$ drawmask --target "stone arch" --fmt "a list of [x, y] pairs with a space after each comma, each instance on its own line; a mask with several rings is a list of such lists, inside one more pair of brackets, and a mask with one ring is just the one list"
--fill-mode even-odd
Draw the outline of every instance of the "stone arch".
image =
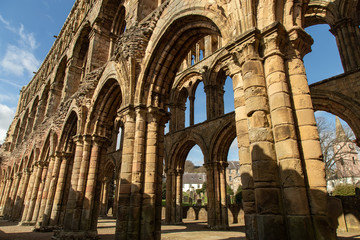
[[[195, 93], [199, 84], [203, 79], [201, 73], [196, 71], [192, 71], [180, 76], [173, 85], [171, 90], [170, 97], [170, 111], [172, 115], [170, 121], [170, 131], [174, 131], [185, 128], [186, 117], [189, 117], [190, 121], [190, 125], [194, 125], [194, 107]], [[188, 98], [190, 101], [190, 116], [186, 116], [186, 104]]]
[[117, 0], [108, 0], [104, 1], [102, 6], [102, 10], [99, 16], [103, 18], [103, 22], [102, 25], [105, 30], [113, 34], [118, 37], [119, 36], [124, 32], [126, 26], [125, 17], [125, 8], [121, 1]]
[[36, 116], [38, 111], [39, 97], [40, 96], [36, 96], [34, 100], [33, 99], [32, 107], [31, 107], [29, 116], [27, 122], [25, 133], [25, 137], [27, 137], [33, 130], [35, 119]]
[[26, 163], [26, 169], [31, 169], [32, 166], [34, 161], [35, 156], [33, 155], [35, 155], [35, 151], [37, 150], [33, 149], [32, 150], [28, 158], [28, 161]]
[[20, 144], [22, 142], [23, 138], [26, 128], [27, 121], [28, 119], [29, 109], [26, 109], [26, 110], [23, 116], [21, 121], [19, 133], [16, 140], [16, 146]]
[[41, 93], [37, 110], [34, 121], [34, 129], [36, 129], [39, 124], [43, 121], [45, 115], [47, 104], [49, 98], [50, 90], [50, 82], [46, 83], [42, 92]]
[[[64, 223], [65, 212], [68, 200], [69, 194], [75, 190], [71, 188], [71, 179], [73, 170], [75, 154], [75, 148], [76, 146], [74, 137], [79, 134], [79, 128], [80, 120], [78, 117], [79, 115], [76, 109], [71, 109], [68, 113], [66, 120], [61, 131], [61, 135], [57, 149], [57, 155], [59, 163], [58, 169], [54, 170], [58, 172], [58, 176], [55, 177], [55, 181], [57, 181], [55, 195], [53, 199], [49, 224], [52, 226], [61, 225]], [[48, 220], [46, 218], [46, 223]], [[50, 215], [50, 209], [49, 212]]]
[[17, 140], [19, 134], [21, 134], [20, 132], [20, 128], [21, 122], [19, 118], [15, 127], [14, 132], [12, 136], [12, 140], [10, 148], [10, 152], [12, 152], [16, 144], [16, 140]]
[[166, 163], [166, 169], [183, 169], [187, 155], [194, 146], [197, 145], [201, 148], [204, 158], [205, 165], [208, 161], [208, 149], [206, 144], [202, 138], [202, 137], [194, 133], [190, 133], [185, 136], [185, 135], [180, 139], [177, 142], [172, 148], [169, 152], [168, 157], [168, 159]]
[[89, 23], [85, 23], [77, 36], [75, 44], [72, 50], [71, 58], [71, 62], [70, 62], [65, 85], [65, 91], [63, 94], [64, 98], [66, 99], [71, 96], [76, 92], [79, 87], [82, 80], [85, 76], [86, 73], [90, 71], [89, 65], [87, 62], [88, 58], [89, 44], [89, 36], [91, 29]]
[[58, 147], [57, 148], [58, 151], [71, 151], [74, 149], [73, 148], [69, 146], [73, 143], [72, 137], [78, 134], [79, 124], [80, 120], [78, 117], [79, 115], [73, 108], [69, 113], [65, 121], [65, 123], [61, 131], [61, 135]]
[[216, 161], [222, 161], [227, 159], [227, 155], [231, 144], [236, 137], [236, 130], [235, 121], [231, 121], [223, 124], [218, 130], [215, 134], [210, 144], [210, 149], [211, 159], [215, 160]]
[[113, 190], [114, 184], [114, 178], [116, 173], [115, 170], [116, 163], [114, 158], [110, 156], [105, 163], [104, 172], [102, 173], [101, 182], [100, 206], [100, 216], [107, 216], [108, 211], [111, 207], [112, 208], [112, 212], [116, 211], [114, 208], [114, 203], [116, 199], [113, 198], [114, 192], [118, 192], [114, 189]]
[[86, 128], [88, 132], [96, 134], [99, 136], [107, 137], [111, 137], [112, 133], [112, 128], [114, 127], [114, 123], [117, 111], [121, 105], [122, 101], [122, 94], [120, 86], [117, 80], [113, 78], [110, 78], [103, 82], [99, 87], [97, 92], [94, 96], [93, 104], [93, 108], [91, 109]]
[[351, 98], [343, 95], [339, 93], [326, 91], [316, 90], [311, 90], [311, 95], [313, 106], [315, 111], [319, 111], [319, 110], [328, 112], [338, 116], [347, 122], [351, 128], [354, 132], [356, 139], [358, 145], [359, 145], [360, 135], [360, 106], [354, 102]]
[[194, 14], [192, 10], [192, 15], [184, 16], [174, 19], [166, 25], [164, 32], [160, 35], [159, 39], [154, 40], [155, 44], [155, 47], [149, 44], [148, 48], [153, 47], [155, 49], [149, 57], [149, 63], [145, 69], [143, 75], [145, 77], [140, 84], [136, 94], [136, 102], [159, 107], [161, 108], [168, 104], [169, 97], [172, 84], [176, 72], [189, 49], [193, 44], [206, 35], [222, 35], [219, 29], [212, 20], [202, 15]]
[[47, 111], [46, 115], [49, 116], [56, 111], [60, 103], [62, 92], [64, 88], [64, 84], [66, 75], [67, 63], [67, 56], [65, 55], [61, 60], [58, 66], [57, 67], [55, 76], [52, 82], [50, 87], [51, 89], [51, 97], [48, 102]]

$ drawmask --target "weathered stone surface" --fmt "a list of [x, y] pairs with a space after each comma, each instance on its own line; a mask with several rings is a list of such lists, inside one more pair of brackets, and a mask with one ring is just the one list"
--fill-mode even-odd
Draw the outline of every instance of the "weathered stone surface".
[[[182, 175], [187, 154], [196, 143], [202, 149], [207, 177], [207, 206], [189, 207], [186, 218], [205, 220], [211, 229], [226, 229], [231, 215], [227, 208], [226, 185], [227, 154], [233, 140], [237, 138], [243, 194], [243, 206], [247, 239], [287, 239], [311, 239], [312, 229], [317, 239], [334, 239], [335, 233], [331, 231], [325, 217], [327, 200], [324, 168], [313, 109], [324, 110], [340, 115], [354, 128], [356, 137], [360, 137], [359, 69], [360, 64], [358, 20], [348, 1], [331, 2], [333, 14], [328, 13], [328, 2], [318, 5], [313, 2], [289, 1], [284, 5], [276, 1], [257, 1], [255, 5], [244, 1], [200, 1], [180, 0], [150, 1], [78, 0], [75, 4], [47, 57], [29, 84], [21, 90], [18, 108], [4, 143], [0, 149], [0, 215], [12, 220], [21, 220], [21, 224], [33, 224], [42, 229], [62, 229], [54, 235], [59, 239], [96, 239], [96, 224], [99, 213], [105, 217], [112, 208], [112, 215], [117, 218], [116, 239], [160, 239], [160, 226], [162, 218], [168, 223], [181, 223], [184, 214], [182, 204]], [[302, 58], [309, 52], [313, 40], [303, 29], [315, 22], [328, 22], [339, 46], [341, 57], [346, 73], [309, 87]], [[206, 121], [195, 124], [195, 93], [200, 83], [204, 85], [206, 97]], [[235, 113], [224, 114], [224, 85], [228, 76], [233, 79]], [[166, 173], [166, 213], [162, 203], [162, 177]], [[186, 101], [189, 100], [189, 127], [185, 127]], [[346, 14], [340, 9], [350, 9]], [[349, 222], [358, 224], [347, 216]]]

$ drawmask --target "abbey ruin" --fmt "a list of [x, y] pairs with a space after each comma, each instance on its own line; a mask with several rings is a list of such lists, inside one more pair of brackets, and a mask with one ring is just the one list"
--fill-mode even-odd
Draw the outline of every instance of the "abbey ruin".
[[[161, 196], [162, 174], [166, 174], [166, 223], [181, 222], [182, 177], [186, 155], [196, 143], [203, 151], [207, 178], [208, 211], [208, 226], [213, 229], [224, 229], [228, 227], [226, 184], [227, 153], [232, 142], [236, 137], [238, 144], [247, 240], [271, 240], [336, 239], [336, 231], [329, 226], [327, 215], [327, 198], [324, 166], [314, 114], [314, 110], [325, 110], [346, 120], [360, 140], [360, 1], [354, 0], [115, 0], [76, 0], [67, 20], [42, 65], [28, 85], [22, 89], [16, 114], [0, 152], [0, 214], [6, 219], [19, 221], [21, 225], [31, 225], [40, 230], [55, 230], [54, 239], [96, 239], [98, 216], [105, 213], [111, 198], [114, 218], [117, 218], [115, 239], [160, 239], [162, 201]], [[345, 73], [309, 86], [302, 58], [311, 51], [312, 38], [303, 28], [317, 24], [328, 24], [336, 39]], [[206, 93], [207, 121], [194, 125], [194, 93], [200, 81]], [[235, 109], [234, 113], [224, 114], [223, 87], [226, 77], [231, 77], [233, 86]], [[185, 101], [190, 98], [190, 127], [185, 127]], [[165, 126], [169, 122], [169, 132], [165, 135]]]

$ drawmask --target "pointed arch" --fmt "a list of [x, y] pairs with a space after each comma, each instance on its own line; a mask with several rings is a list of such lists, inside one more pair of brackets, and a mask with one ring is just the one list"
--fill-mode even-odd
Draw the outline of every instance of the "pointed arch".
[[88, 119], [86, 128], [88, 132], [97, 134], [100, 136], [106, 136], [111, 138], [112, 133], [112, 129], [114, 125], [115, 118], [117, 114], [117, 111], [121, 105], [122, 101], [122, 94], [120, 86], [117, 80], [113, 78], [110, 78], [106, 80], [99, 86], [93, 99], [93, 106], [90, 112]]
[[174, 144], [173, 145], [169, 152], [167, 162], [165, 163], [166, 169], [183, 169], [186, 159], [187, 156], [191, 149], [196, 145], [198, 145], [202, 151], [204, 158], [204, 162], [207, 163], [208, 150], [206, 146], [206, 144], [202, 138], [202, 137], [194, 133], [190, 132], [191, 133], [186, 134]]
[[[157, 106], [161, 108], [168, 104], [171, 87], [175, 77], [175, 74], [179, 68], [185, 56], [188, 52], [190, 47], [203, 37], [209, 35], [214, 35], [221, 36], [221, 32], [216, 24], [207, 17], [203, 16], [204, 12], [197, 14], [195, 10], [192, 10], [191, 16], [181, 15], [176, 19], [171, 19], [171, 24], [166, 24], [165, 30], [161, 33], [159, 33], [159, 38], [153, 40], [154, 46], [149, 44], [148, 48], [153, 48], [152, 55], [149, 55], [146, 60], [148, 63], [142, 74], [143, 79], [138, 86], [135, 102], [143, 104]], [[226, 31], [226, 27], [224, 27], [224, 32]]]

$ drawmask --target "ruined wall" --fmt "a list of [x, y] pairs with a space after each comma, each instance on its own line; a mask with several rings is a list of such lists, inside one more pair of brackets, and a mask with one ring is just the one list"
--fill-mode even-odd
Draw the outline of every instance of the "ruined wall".
[[[22, 90], [16, 115], [1, 151], [0, 214], [8, 219], [19, 220], [21, 225], [33, 225], [39, 229], [61, 229], [53, 236], [58, 239], [96, 239], [98, 214], [106, 208], [109, 192], [109, 181], [116, 185], [114, 205], [117, 222], [115, 239], [160, 239], [161, 215], [161, 187], [164, 157], [168, 181], [166, 221], [177, 222], [182, 220], [181, 200], [182, 162], [193, 145], [202, 141], [209, 184], [209, 211], [207, 215], [209, 226], [215, 229], [226, 229], [228, 225], [226, 189], [226, 158], [228, 147], [237, 136], [243, 187], [243, 204], [248, 239], [334, 239], [334, 233], [328, 230], [324, 171], [311, 99], [302, 58], [311, 50], [312, 38], [303, 30], [306, 26], [321, 22], [329, 23], [334, 31], [347, 75], [359, 67], [357, 54], [349, 56], [348, 49], [358, 54], [359, 32], [353, 25], [357, 23], [358, 2], [337, 0], [332, 2], [231, 0], [226, 1], [178, 0], [157, 1], [77, 0], [72, 10], [48, 55], [30, 83]], [[190, 118], [191, 128], [184, 129], [184, 100], [193, 96], [197, 83], [204, 82], [207, 99], [207, 122], [194, 126], [194, 111]], [[233, 82], [235, 113], [224, 115], [223, 85], [227, 76], [231, 77]], [[170, 134], [164, 137], [165, 124], [170, 120]], [[119, 150], [116, 142], [121, 131], [121, 142]], [[344, 16], [348, 18], [345, 25], [341, 24]], [[183, 136], [187, 133], [192, 134], [192, 139]], [[340, 6], [347, 6], [345, 13]], [[344, 95], [354, 96], [345, 91]]]

